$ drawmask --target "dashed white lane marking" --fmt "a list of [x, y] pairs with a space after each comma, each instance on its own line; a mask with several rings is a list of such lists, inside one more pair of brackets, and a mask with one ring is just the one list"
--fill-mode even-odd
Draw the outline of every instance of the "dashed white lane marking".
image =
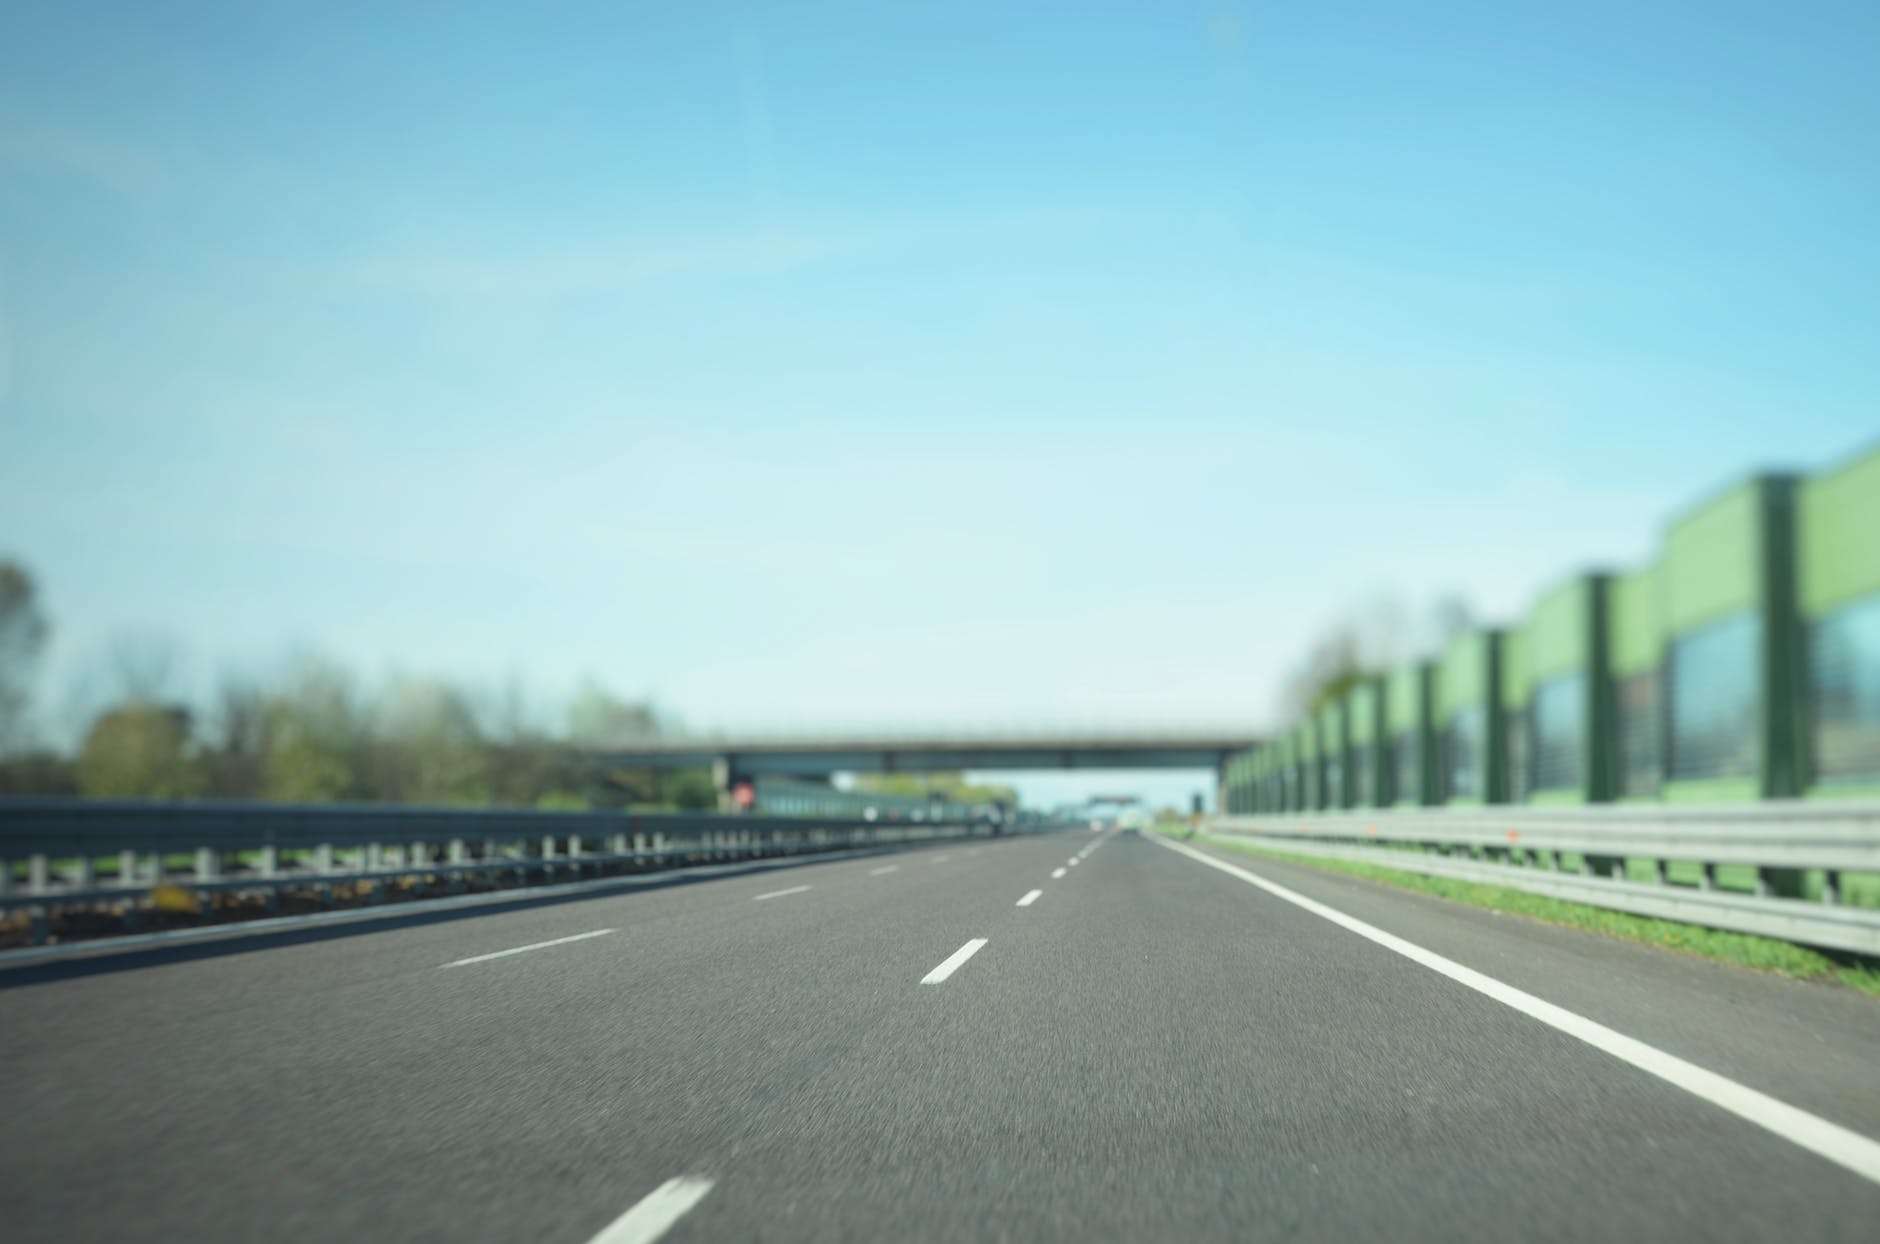
[[1247, 882], [1268, 893], [1331, 922], [1717, 1106], [1876, 1183], [1880, 1183], [1880, 1142], [1790, 1105], [1486, 975], [1291, 890], [1250, 871], [1157, 835], [1147, 835], [1151, 841]]
[[1061, 879], [1067, 874], [1067, 868], [1060, 867], [1053, 870], [1051, 875], [1052, 879]]
[[975, 938], [969, 940], [945, 960], [923, 977], [920, 984], [937, 984], [946, 980], [961, 966], [987, 944], [988, 938]]
[[1038, 889], [1032, 889], [1017, 901], [1016, 906], [1021, 907], [1027, 907], [1037, 900], [1042, 894], [1042, 890]]
[[1081, 862], [1081, 857], [1073, 857], [1067, 861], [1069, 866], [1075, 866]]
[[762, 901], [795, 894], [805, 892], [812, 888], [808, 885], [801, 885], [754, 896], [753, 901]]
[[869, 876], [881, 876], [898, 870], [898, 866], [892, 864], [870, 870]]
[[441, 965], [444, 969], [468, 965], [506, 957], [540, 949], [589, 939], [613, 933], [617, 930], [609, 928], [597, 930], [462, 959]]
[[712, 1190], [715, 1181], [699, 1176], [679, 1176], [668, 1180], [591, 1239], [590, 1244], [652, 1244]]

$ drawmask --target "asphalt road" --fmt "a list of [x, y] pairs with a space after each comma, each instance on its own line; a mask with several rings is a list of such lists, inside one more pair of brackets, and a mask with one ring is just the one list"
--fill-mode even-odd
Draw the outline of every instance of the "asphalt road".
[[[1057, 834], [824, 863], [445, 921], [0, 973], [0, 1232], [9, 1240], [649, 1240], [944, 1239], [1873, 1240], [1880, 1220], [1880, 1183], [1313, 911], [1137, 835]], [[1880, 1138], [1880, 1003], [1839, 989], [1795, 983], [1232, 855], [1267, 880], [1864, 1138]]]

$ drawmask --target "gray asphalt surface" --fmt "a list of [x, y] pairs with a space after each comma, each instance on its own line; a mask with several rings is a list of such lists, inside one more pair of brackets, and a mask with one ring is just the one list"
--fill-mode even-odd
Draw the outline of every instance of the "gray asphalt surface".
[[[209, 955], [0, 974], [1, 1233], [10, 1240], [588, 1240], [673, 1175], [716, 1181], [664, 1239], [1536, 1239], [1871, 1240], [1880, 1221], [1880, 1186], [1316, 916], [1132, 834], [1113, 835], [1059, 881], [1049, 875], [1095, 836], [1057, 834], [835, 862], [292, 944], [228, 945]], [[1845, 991], [1791, 982], [1424, 899], [1325, 874], [1229, 855], [1234, 862], [1451, 958], [1869, 1136], [1880, 1136], [1880, 1004]], [[942, 984], [919, 981], [971, 937], [988, 943]], [[455, 968], [452, 961], [603, 929], [612, 933]]]

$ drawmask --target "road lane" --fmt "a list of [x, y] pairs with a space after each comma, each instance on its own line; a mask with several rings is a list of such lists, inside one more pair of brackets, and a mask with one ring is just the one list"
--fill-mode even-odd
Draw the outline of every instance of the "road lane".
[[1202, 845], [1200, 849], [1541, 997], [1863, 1134], [1880, 1136], [1880, 1003], [1851, 990], [1799, 981], [1411, 893], [1313, 868]]
[[1838, 1125], [1529, 993], [1265, 878], [1258, 873], [1170, 839], [1158, 835], [1150, 840], [1318, 917], [1636, 1069], [1738, 1117], [1880, 1186], [1880, 1143]]

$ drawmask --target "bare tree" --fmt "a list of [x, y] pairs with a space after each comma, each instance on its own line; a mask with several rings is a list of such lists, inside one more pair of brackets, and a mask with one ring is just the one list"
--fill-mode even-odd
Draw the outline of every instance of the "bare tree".
[[0, 756], [10, 752], [23, 741], [32, 683], [50, 629], [38, 605], [36, 585], [28, 569], [13, 560], [0, 561]]
[[602, 746], [655, 737], [664, 732], [659, 714], [648, 701], [630, 702], [615, 695], [590, 677], [584, 680], [569, 709], [569, 737], [577, 743]]
[[1405, 661], [1436, 656], [1455, 637], [1476, 625], [1473, 610], [1458, 593], [1440, 595], [1420, 614], [1405, 607], [1401, 600], [1384, 594], [1325, 628], [1309, 648], [1306, 656], [1282, 684], [1280, 708], [1285, 719], [1296, 719], [1341, 694], [1367, 675], [1381, 673]]
[[1308, 650], [1306, 657], [1283, 684], [1281, 708], [1287, 719], [1300, 717], [1310, 712], [1327, 698], [1341, 692], [1362, 676], [1359, 631], [1353, 623], [1341, 621], [1326, 629]]
[[179, 662], [179, 646], [173, 636], [157, 631], [131, 631], [119, 634], [112, 640], [109, 651], [109, 667], [118, 698], [132, 703], [153, 704], [160, 702], [169, 690]]
[[1474, 628], [1477, 623], [1474, 610], [1460, 594], [1451, 592], [1438, 597], [1429, 610], [1426, 642], [1432, 651], [1439, 651], [1456, 637]]
[[264, 765], [269, 745], [269, 699], [258, 683], [238, 675], [225, 675], [218, 687], [210, 716], [204, 762], [212, 793], [224, 797], [254, 797], [262, 791]]

